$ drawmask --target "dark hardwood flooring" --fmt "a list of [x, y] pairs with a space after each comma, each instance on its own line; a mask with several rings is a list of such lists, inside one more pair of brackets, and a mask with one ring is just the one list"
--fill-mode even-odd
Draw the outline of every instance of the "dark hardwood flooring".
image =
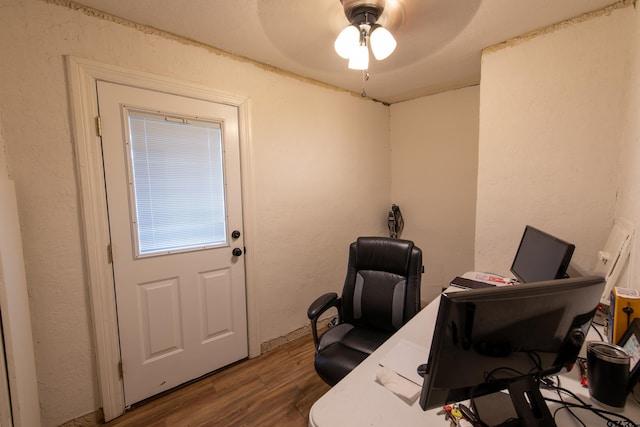
[[242, 362], [157, 398], [127, 412], [120, 417], [105, 424], [109, 427], [156, 426], [188, 427], [203, 426], [293, 426], [307, 426], [309, 411], [314, 402], [330, 389], [317, 375], [313, 367], [314, 347], [310, 333], [308, 337], [300, 338], [256, 358]]

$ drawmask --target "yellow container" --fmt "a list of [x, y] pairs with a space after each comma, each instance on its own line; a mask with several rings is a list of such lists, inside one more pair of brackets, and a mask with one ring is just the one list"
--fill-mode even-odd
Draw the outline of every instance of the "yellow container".
[[609, 342], [616, 345], [631, 323], [636, 318], [640, 318], [640, 291], [636, 289], [615, 287], [611, 290], [610, 299], [610, 304], [609, 319], [607, 333]]

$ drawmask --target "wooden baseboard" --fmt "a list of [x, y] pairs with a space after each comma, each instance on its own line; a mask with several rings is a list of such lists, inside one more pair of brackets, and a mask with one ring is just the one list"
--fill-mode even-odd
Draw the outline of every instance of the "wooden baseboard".
[[93, 427], [98, 426], [104, 424], [104, 417], [102, 409], [97, 410], [80, 417], [78, 417], [63, 424], [59, 427]]
[[[312, 332], [310, 323], [289, 333], [283, 336], [272, 339], [262, 343], [261, 346], [261, 354], [266, 353], [292, 341], [302, 337], [306, 335], [311, 336]], [[318, 322], [318, 326], [319, 330], [323, 329], [328, 321], [335, 317], [336, 314], [321, 318]]]

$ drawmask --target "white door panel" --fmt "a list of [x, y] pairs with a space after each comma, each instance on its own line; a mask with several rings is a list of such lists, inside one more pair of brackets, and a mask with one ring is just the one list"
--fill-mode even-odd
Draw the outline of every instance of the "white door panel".
[[[243, 249], [241, 191], [237, 109], [227, 105], [98, 81], [98, 93], [116, 296], [120, 342], [124, 376], [125, 405], [129, 405], [198, 377], [248, 356], [246, 313], [246, 298], [243, 255], [232, 255], [233, 248]], [[208, 239], [200, 243], [144, 252], [143, 233], [151, 227], [151, 242], [158, 233], [160, 241], [167, 236], [180, 238], [201, 227], [203, 209], [214, 215], [218, 232], [223, 229], [222, 238]], [[199, 133], [203, 128], [213, 142], [194, 154], [179, 135], [192, 131]], [[209, 181], [219, 191], [210, 199], [217, 207], [210, 209], [207, 189], [202, 190]], [[141, 139], [154, 133], [161, 141], [156, 144]], [[141, 117], [144, 121], [135, 125], [149, 134], [138, 134], [133, 122]], [[216, 153], [216, 135], [220, 135], [220, 153]], [[151, 170], [150, 175], [138, 174], [144, 167]], [[240, 231], [240, 237], [231, 237], [234, 230]], [[138, 153], [138, 145], [149, 152]], [[148, 191], [150, 199], [141, 201]], [[204, 229], [212, 221], [204, 220]]]

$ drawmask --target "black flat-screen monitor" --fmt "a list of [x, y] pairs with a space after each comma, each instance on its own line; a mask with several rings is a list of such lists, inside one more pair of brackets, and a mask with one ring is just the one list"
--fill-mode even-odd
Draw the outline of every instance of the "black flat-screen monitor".
[[566, 272], [576, 246], [544, 232], [527, 224], [511, 267], [511, 271], [521, 283], [558, 279], [566, 277]]
[[[439, 407], [449, 403], [475, 399], [482, 395], [505, 396], [500, 390], [508, 389], [515, 413], [524, 420], [541, 413], [546, 418], [551, 416], [538, 387], [538, 381], [545, 376], [557, 373], [574, 363], [582, 346], [599, 302], [605, 283], [603, 277], [591, 276], [446, 293], [441, 295], [438, 313], [427, 363], [418, 369], [425, 374], [420, 402], [422, 410]], [[524, 421], [521, 425], [532, 425]], [[541, 422], [534, 425], [547, 425]]]

